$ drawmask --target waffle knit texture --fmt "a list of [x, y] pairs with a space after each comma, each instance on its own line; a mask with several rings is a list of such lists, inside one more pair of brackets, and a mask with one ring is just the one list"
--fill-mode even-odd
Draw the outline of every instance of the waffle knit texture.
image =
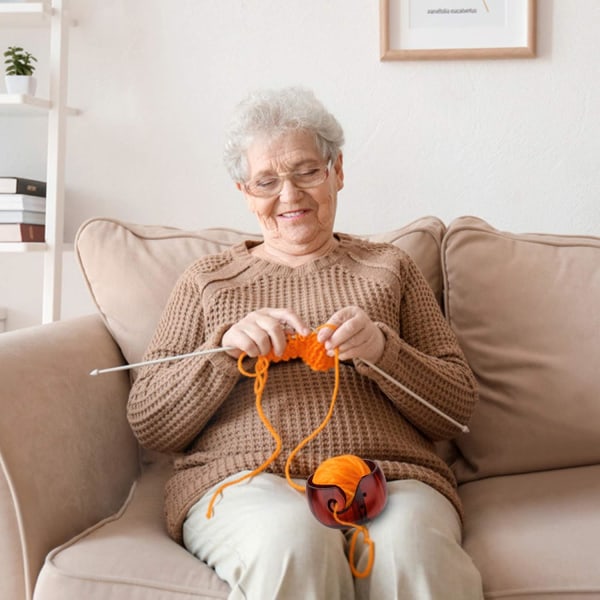
[[[385, 335], [385, 349], [377, 366], [458, 421], [467, 424], [477, 399], [476, 383], [454, 335], [443, 316], [428, 283], [410, 257], [394, 245], [370, 242], [337, 233], [339, 244], [332, 252], [307, 264], [293, 268], [259, 259], [249, 251], [255, 242], [241, 243], [221, 253], [200, 258], [185, 271], [175, 286], [144, 359], [148, 360], [220, 346], [223, 333], [252, 310], [268, 307], [292, 308], [313, 329], [326, 322], [335, 311], [350, 305], [362, 307]], [[211, 487], [233, 474], [260, 466], [272, 453], [275, 442], [256, 414], [254, 380], [240, 374], [234, 359], [223, 353], [143, 366], [132, 388], [128, 404], [128, 418], [139, 441], [146, 448], [175, 454], [174, 473], [166, 485], [165, 510], [169, 534], [181, 543], [183, 522], [191, 506]], [[292, 461], [291, 477], [307, 479], [325, 459], [345, 453], [376, 461], [388, 480], [415, 479], [430, 485], [448, 498], [462, 515], [454, 477], [448, 465], [436, 454], [433, 441], [454, 438], [460, 431], [357, 359], [340, 364], [340, 389], [333, 416], [327, 427]], [[334, 382], [334, 371], [316, 372], [299, 360], [271, 364], [262, 408], [281, 437], [284, 449], [268, 470], [283, 476], [286, 459], [292, 449], [321, 423], [328, 409]]]

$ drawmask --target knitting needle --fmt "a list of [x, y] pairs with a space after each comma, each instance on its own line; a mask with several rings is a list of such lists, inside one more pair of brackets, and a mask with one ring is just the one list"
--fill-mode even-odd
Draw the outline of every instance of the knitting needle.
[[206, 355], [233, 350], [234, 348], [230, 346], [220, 347], [196, 351], [189, 353], [164, 357], [156, 359], [118, 366], [116, 367], [101, 369], [95, 369], [90, 372], [89, 375], [94, 376], [101, 374], [119, 371], [127, 370], [147, 365], [156, 364], [190, 357]]
[[417, 394], [397, 380], [393, 378], [371, 362], [361, 358], [362, 362], [363, 362], [390, 382], [394, 384], [423, 405], [445, 419], [458, 428], [464, 433], [468, 433], [469, 429], [467, 426], [460, 423]]

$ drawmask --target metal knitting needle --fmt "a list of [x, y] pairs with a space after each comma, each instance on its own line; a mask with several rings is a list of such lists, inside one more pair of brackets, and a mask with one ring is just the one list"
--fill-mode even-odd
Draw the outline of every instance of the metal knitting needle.
[[420, 396], [404, 385], [400, 382], [393, 378], [371, 362], [361, 358], [362, 362], [363, 362], [390, 382], [394, 384], [423, 405], [445, 419], [458, 428], [464, 433], [468, 433], [469, 429], [467, 426], [460, 423]]
[[118, 366], [116, 367], [101, 369], [95, 369], [90, 372], [89, 375], [94, 376], [101, 374], [126, 370], [136, 368], [142, 366], [161, 363], [190, 357], [207, 355], [217, 353], [233, 350], [234, 348], [230, 346], [218, 347], [217, 348], [201, 350], [179, 355], [174, 355], [146, 361]]
[[[94, 376], [101, 374], [127, 370], [143, 366], [187, 358], [190, 357], [206, 355], [234, 350], [234, 346], [226, 346], [196, 351], [189, 353], [177, 355], [173, 355], [161, 358], [108, 368], [102, 369], [95, 369], [90, 372], [89, 375]], [[283, 321], [282, 324], [285, 328], [287, 324]]]

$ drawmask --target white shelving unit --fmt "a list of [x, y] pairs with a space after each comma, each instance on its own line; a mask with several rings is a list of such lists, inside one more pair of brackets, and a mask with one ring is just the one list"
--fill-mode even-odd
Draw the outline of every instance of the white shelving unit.
[[52, 14], [52, 9], [48, 1], [41, 2], [13, 2], [3, 3], [0, 9], [0, 13], [2, 16], [2, 24], [6, 26], [22, 27], [26, 27], [38, 25], [44, 25], [47, 19]]
[[0, 94], [0, 116], [21, 117], [44, 117], [48, 120], [46, 186], [46, 243], [0, 243], [0, 252], [25, 252], [34, 251], [43, 253], [44, 269], [42, 323], [59, 320], [61, 307], [63, 243], [64, 223], [64, 187], [66, 118], [68, 114], [77, 114], [74, 110], [67, 108], [66, 103], [68, 64], [68, 22], [66, 0], [49, 0], [42, 2], [16, 2], [0, 3], [0, 27], [48, 27], [50, 31], [49, 58], [49, 95], [48, 99], [16, 94]]

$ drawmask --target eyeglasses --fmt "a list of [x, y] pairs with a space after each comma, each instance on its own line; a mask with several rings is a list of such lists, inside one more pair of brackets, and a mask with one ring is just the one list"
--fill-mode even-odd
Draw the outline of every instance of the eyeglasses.
[[297, 171], [286, 173], [278, 173], [270, 175], [266, 175], [250, 181], [243, 184], [244, 191], [250, 195], [261, 198], [272, 198], [280, 194], [285, 179], [289, 179], [296, 188], [303, 189], [307, 189], [315, 187], [323, 183], [328, 177], [332, 161], [328, 161], [326, 165], [318, 167], [315, 166], [305, 167]]

